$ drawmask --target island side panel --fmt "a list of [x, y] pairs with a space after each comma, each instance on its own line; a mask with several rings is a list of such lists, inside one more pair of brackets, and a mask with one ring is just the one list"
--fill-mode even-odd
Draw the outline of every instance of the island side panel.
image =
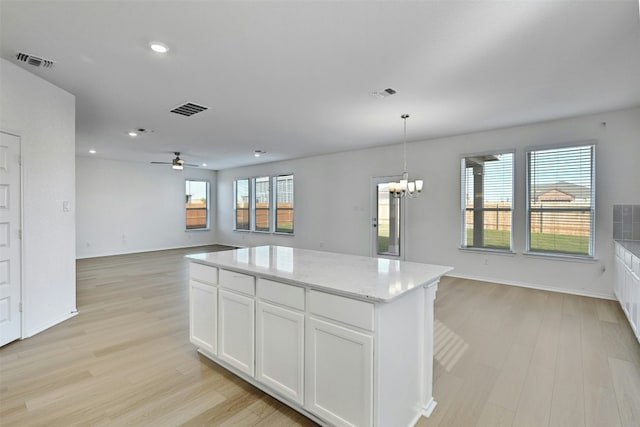
[[439, 279], [432, 284], [426, 287], [424, 293], [424, 311], [423, 348], [424, 352], [423, 361], [423, 376], [422, 411], [424, 416], [429, 417], [435, 408], [437, 404], [433, 396], [433, 370], [434, 348], [434, 306]]
[[385, 426], [408, 427], [413, 426], [422, 415], [422, 383], [424, 328], [424, 314], [425, 288], [419, 287], [387, 303], [376, 303], [376, 361], [374, 409], [375, 426]]

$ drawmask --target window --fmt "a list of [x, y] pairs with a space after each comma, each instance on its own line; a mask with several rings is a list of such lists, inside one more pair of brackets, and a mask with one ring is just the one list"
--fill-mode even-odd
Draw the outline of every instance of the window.
[[294, 198], [293, 175], [285, 175], [275, 177], [275, 185], [276, 189], [275, 194], [276, 203], [275, 216], [275, 231], [283, 233], [293, 233], [294, 221]]
[[595, 200], [594, 157], [595, 145], [586, 145], [560, 148], [533, 150], [527, 152], [527, 250], [531, 253], [563, 254], [593, 257], [593, 248]]
[[247, 177], [246, 179], [239, 179], [235, 181], [235, 230], [250, 230], [250, 190], [249, 185], [250, 181]]
[[462, 182], [462, 235], [461, 248], [479, 248], [497, 250], [512, 250], [513, 198], [513, 152], [506, 153], [487, 154], [464, 157], [461, 162]]
[[209, 182], [205, 181], [185, 180], [186, 190], [186, 230], [209, 229]]
[[255, 231], [270, 232], [270, 178], [268, 177], [259, 177], [254, 179], [254, 217]]

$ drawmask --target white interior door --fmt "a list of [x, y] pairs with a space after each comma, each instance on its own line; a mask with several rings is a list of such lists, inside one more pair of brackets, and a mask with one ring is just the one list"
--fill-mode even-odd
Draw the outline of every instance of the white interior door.
[[0, 131], [0, 347], [21, 337], [21, 315], [20, 311], [21, 291], [21, 223], [20, 170], [19, 158], [20, 152], [20, 138]]

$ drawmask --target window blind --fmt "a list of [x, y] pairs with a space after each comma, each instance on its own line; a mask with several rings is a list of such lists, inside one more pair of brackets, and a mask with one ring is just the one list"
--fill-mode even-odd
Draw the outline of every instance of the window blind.
[[594, 184], [594, 145], [534, 150], [527, 152], [527, 210], [528, 228], [527, 232], [528, 252], [593, 256], [594, 200], [595, 191]]

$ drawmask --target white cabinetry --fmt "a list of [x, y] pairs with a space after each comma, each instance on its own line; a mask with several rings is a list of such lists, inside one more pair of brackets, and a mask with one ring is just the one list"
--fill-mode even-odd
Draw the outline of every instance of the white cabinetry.
[[191, 286], [192, 340], [207, 357], [322, 425], [360, 427], [413, 427], [421, 415], [429, 416], [435, 405], [432, 395], [433, 326], [433, 303], [439, 278], [452, 269], [446, 267], [279, 247], [259, 247], [192, 255]]
[[190, 316], [190, 341], [195, 345], [207, 352], [213, 354], [217, 354], [217, 323], [218, 291], [216, 287], [218, 268], [191, 263], [190, 270], [189, 294]]
[[616, 277], [614, 287], [615, 294], [618, 299], [623, 310], [628, 319], [637, 339], [640, 341], [640, 259], [627, 249], [621, 243], [615, 242], [615, 269]]
[[254, 376], [255, 337], [255, 303], [254, 299], [255, 289], [255, 280], [253, 276], [224, 269], [220, 269], [219, 276], [219, 282], [221, 289], [219, 293], [219, 358], [247, 375]]
[[306, 392], [307, 402], [305, 406], [309, 411], [338, 426], [367, 426], [372, 424], [373, 382], [373, 336], [348, 328], [312, 317], [308, 320], [307, 333], [307, 383]]
[[241, 371], [251, 376], [254, 376], [254, 327], [255, 323], [254, 298], [223, 290], [219, 291], [219, 325], [220, 329], [219, 344], [219, 358]]
[[256, 337], [257, 347], [256, 362], [257, 366], [256, 379], [268, 386], [281, 395], [301, 405], [303, 404], [304, 346], [304, 313], [281, 307], [262, 301], [257, 302], [257, 333]]

